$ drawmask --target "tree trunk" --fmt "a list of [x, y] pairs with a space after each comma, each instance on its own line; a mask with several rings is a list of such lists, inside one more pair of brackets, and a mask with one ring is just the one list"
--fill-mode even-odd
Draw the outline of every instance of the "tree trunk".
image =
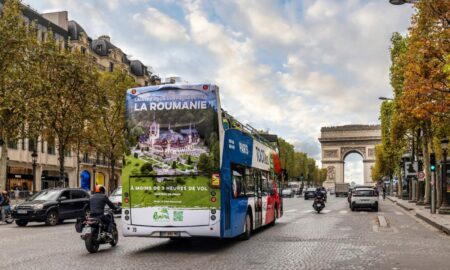
[[78, 138], [77, 143], [77, 148], [76, 152], [77, 156], [77, 166], [76, 171], [77, 183], [77, 187], [81, 187], [80, 178], [80, 147], [81, 141], [80, 143], [80, 138]]
[[[7, 174], [7, 166], [8, 150], [7, 141], [6, 139], [2, 141], [1, 146], [0, 144], [2, 151], [1, 149], [0, 168], [0, 190], [6, 190]], [[2, 140], [0, 137], [0, 141]]]
[[62, 187], [65, 187], [65, 174], [64, 176], [65, 170], [64, 166], [65, 162], [65, 154], [64, 156], [65, 145], [60, 142], [59, 143], [58, 153], [59, 157], [59, 166], [60, 164], [59, 173], [59, 180], [62, 185]]
[[117, 188], [115, 180], [116, 180], [115, 177], [115, 159], [113, 155], [112, 154], [111, 161], [111, 174], [112, 178], [109, 179], [112, 179], [112, 185], [115, 190]]
[[430, 183], [431, 179], [430, 168], [430, 163], [428, 147], [429, 142], [428, 129], [427, 127], [425, 130], [424, 128], [424, 143], [422, 147], [423, 151], [424, 165], [423, 163], [424, 168], [425, 178], [425, 188], [424, 201], [427, 206], [430, 202], [431, 197], [429, 196], [431, 195], [430, 190]]

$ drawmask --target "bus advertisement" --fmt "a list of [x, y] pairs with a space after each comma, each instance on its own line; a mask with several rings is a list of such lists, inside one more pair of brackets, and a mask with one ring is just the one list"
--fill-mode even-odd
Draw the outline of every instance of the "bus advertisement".
[[248, 238], [252, 230], [267, 224], [273, 224], [277, 218], [281, 216], [281, 201], [278, 188], [281, 175], [281, 167], [276, 148], [256, 134], [233, 119], [220, 109], [219, 90], [217, 86], [208, 84], [197, 85], [168, 85], [152, 86], [129, 89], [126, 94], [125, 141], [127, 147], [122, 172], [122, 219], [124, 236], [157, 237], [212, 237], [229, 238], [241, 235]]

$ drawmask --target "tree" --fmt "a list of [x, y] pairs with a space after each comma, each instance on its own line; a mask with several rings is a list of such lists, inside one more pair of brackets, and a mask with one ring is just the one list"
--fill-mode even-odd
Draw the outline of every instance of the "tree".
[[7, 145], [9, 141], [13, 141], [20, 137], [24, 137], [23, 133], [26, 122], [26, 114], [29, 108], [27, 105], [27, 98], [33, 90], [33, 85], [30, 76], [34, 73], [33, 62], [29, 61], [31, 52], [36, 44], [35, 28], [26, 24], [21, 14], [21, 8], [20, 1], [16, 0], [4, 1], [3, 10], [0, 19], [0, 115], [0, 147], [2, 148], [0, 162], [0, 189], [6, 189], [6, 176], [8, 149]]
[[82, 132], [85, 123], [90, 117], [91, 110], [94, 106], [93, 102], [94, 100], [93, 94], [96, 90], [97, 75], [96, 68], [88, 58], [78, 53], [73, 53], [54, 40], [51, 34], [42, 45], [42, 61], [44, 62], [42, 71], [43, 75], [40, 87], [43, 89], [39, 107], [43, 109], [42, 114], [45, 125], [47, 137], [55, 137], [58, 145], [58, 157], [60, 169], [60, 181], [64, 181], [65, 170], [64, 166], [66, 153], [71, 150], [72, 146], [76, 143], [78, 135]]
[[124, 139], [123, 136], [125, 125], [124, 121], [125, 109], [125, 98], [126, 90], [134, 86], [134, 82], [130, 76], [124, 71], [116, 68], [113, 72], [106, 72], [100, 73], [100, 77], [98, 81], [97, 88], [93, 93], [93, 97], [95, 108], [89, 120], [89, 129], [92, 135], [90, 140], [95, 147], [97, 151], [108, 157], [110, 162], [109, 169], [110, 181], [115, 179], [115, 171], [116, 161], [119, 160], [125, 151]]

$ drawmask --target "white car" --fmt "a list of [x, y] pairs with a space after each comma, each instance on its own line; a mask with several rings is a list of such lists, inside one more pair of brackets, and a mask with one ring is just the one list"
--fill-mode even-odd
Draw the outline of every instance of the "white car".
[[352, 193], [350, 207], [352, 211], [353, 211], [358, 208], [370, 208], [375, 211], [378, 211], [378, 195], [373, 188], [355, 188]]
[[294, 193], [293, 189], [289, 188], [286, 188], [282, 190], [282, 197], [294, 197]]

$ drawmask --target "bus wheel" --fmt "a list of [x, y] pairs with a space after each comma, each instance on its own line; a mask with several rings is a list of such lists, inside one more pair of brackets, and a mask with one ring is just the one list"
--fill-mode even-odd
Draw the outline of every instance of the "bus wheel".
[[245, 230], [243, 236], [242, 234], [242, 239], [245, 240], [246, 240], [250, 239], [252, 228], [252, 221], [251, 217], [249, 213], [247, 213], [246, 216]]

